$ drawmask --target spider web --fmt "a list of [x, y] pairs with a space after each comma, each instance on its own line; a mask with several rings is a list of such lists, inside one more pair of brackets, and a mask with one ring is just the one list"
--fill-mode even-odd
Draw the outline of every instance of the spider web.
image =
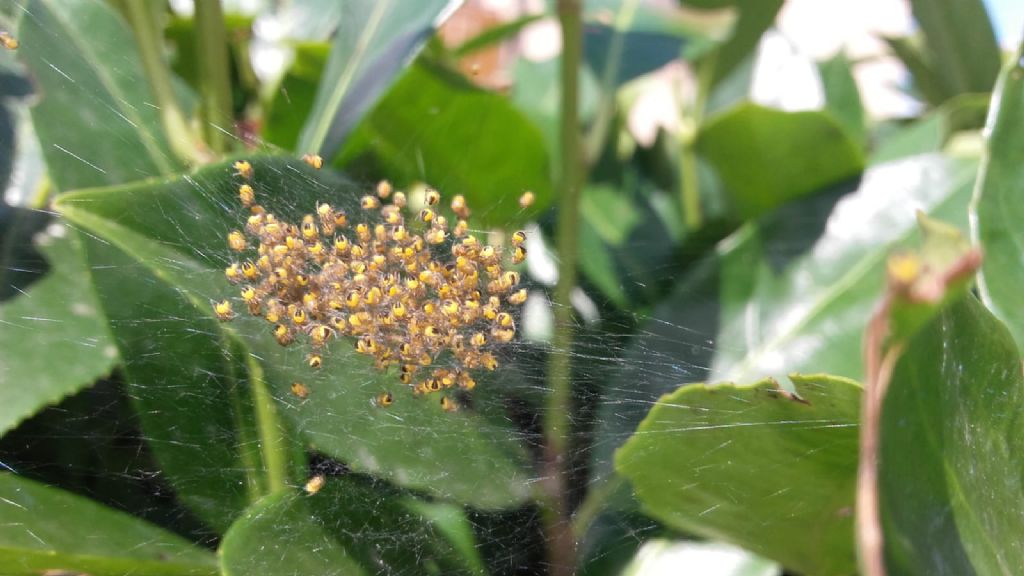
[[[499, 359], [512, 376], [471, 395], [472, 410], [505, 420], [499, 430], [526, 446], [535, 461], [540, 455], [546, 395], [552, 390], [546, 367], [551, 355], [569, 355], [573, 365], [574, 426], [569, 457], [573, 506], [581, 505], [588, 488], [599, 489], [611, 476], [614, 450], [624, 442], [661, 395], [685, 383], [705, 381], [720, 347], [742, 352], [742, 348], [717, 341], [720, 318], [715, 271], [702, 271], [708, 264], [685, 251], [698, 251], [662, 225], [633, 227], [620, 247], [614, 264], [621, 290], [630, 297], [628, 306], [615, 305], [586, 272], [573, 296], [575, 343], [571, 350], [552, 347], [552, 293], [558, 256], [550, 248], [555, 223], [549, 213], [527, 225], [529, 258], [522, 282], [531, 295], [516, 320], [520, 328], [517, 339], [498, 350]], [[178, 496], [189, 489], [188, 481], [172, 483], [158, 462], [153, 438], [144, 433], [137, 410], [141, 382], [125, 379], [142, 359], [123, 356], [113, 373], [23, 422], [0, 441], [1, 466], [14, 473], [74, 492], [144, 519], [215, 550], [221, 542], [217, 532]], [[540, 511], [527, 505], [499, 512], [468, 509], [466, 515], [487, 568], [493, 574], [544, 574], [545, 543]], [[580, 548], [593, 566], [615, 566], [630, 558], [640, 544], [667, 532], [632, 509], [612, 507], [598, 518]], [[28, 210], [43, 173], [42, 152], [24, 105], [12, 106], [17, 128], [16, 158], [5, 199], [8, 204]], [[355, 477], [367, 499], [360, 505], [371, 510], [395, 496], [394, 488], [353, 471], [349, 464], [310, 449], [305, 473], [290, 480], [297, 492], [308, 478], [322, 473], [330, 483], [334, 478]], [[37, 210], [46, 217], [29, 241], [35, 245], [62, 239], [70, 228], [85, 236], [93, 235], [48, 210]], [[672, 200], [653, 183], [639, 180], [628, 184], [631, 198], [642, 204], [643, 218], [657, 222], [657, 204]], [[415, 557], [429, 557], [429, 550], [419, 550], [400, 524], [380, 530], [369, 525], [362, 537], [400, 547], [413, 543], [409, 553]], [[223, 245], [174, 246], [197, 261], [232, 262], [233, 254]], [[370, 191], [382, 175], [356, 168], [346, 175], [355, 183], [349, 190], [327, 190], [323, 201], [334, 201], [330, 196]], [[231, 482], [239, 472], [212, 461], [191, 464], [204, 483]], [[159, 205], [169, 224], [182, 232], [194, 228], [188, 206]], [[226, 204], [222, 195], [197, 182], [191, 189], [196, 197], [233, 215], [241, 214], [239, 207]], [[163, 318], [158, 310], [137, 319], [160, 343]], [[449, 196], [451, 181], [424, 168], [423, 182]], [[15, 329], [28, 341], [46, 318], [24, 318]], [[241, 440], [221, 422], [210, 422], [209, 439]], [[301, 172], [277, 174], [287, 182], [285, 188], [310, 186], [309, 178]], [[254, 154], [290, 154], [257, 140], [247, 142]], [[82, 162], [101, 172], [109, 167], [88, 164], [83, 150], [64, 150], [68, 162]], [[100, 122], [93, 126], [96, 140], [116, 136], [115, 127]], [[289, 204], [289, 198], [274, 198], [294, 215], [313, 211], [313, 206]], [[221, 402], [220, 397], [183, 390], [192, 402]], [[535, 463], [523, 484], [530, 487], [545, 480]], [[90, 259], [87, 265], [94, 271], [128, 264]], [[371, 360], [349, 378], [375, 378]], [[161, 263], [187, 274], [191, 264], [184, 260]], [[630, 256], [639, 254], [661, 255], [633, 266]], [[275, 397], [276, 406], [285, 411], [295, 399]], [[215, 339], [217, 334], [197, 325], [195, 335]], [[680, 307], [672, 292], [686, 294], [687, 305]], [[687, 274], [692, 283], [679, 289], [674, 283]], [[45, 276], [47, 264], [37, 258], [39, 279]], [[74, 83], [79, 70], [59, 70]], [[337, 414], [340, 433], [344, 433], [346, 414]], [[399, 152], [415, 158], [418, 151], [410, 146]], [[209, 381], [228, 378], [228, 373], [212, 373]], [[189, 372], [188, 358], [180, 358], [182, 371]], [[23, 282], [19, 290], [31, 291], [33, 282]], [[782, 247], [798, 254], [805, 246]], [[581, 252], [580, 259], [595, 258], [593, 252]], [[486, 213], [487, 206], [474, 206], [475, 211]], [[224, 349], [225, 356], [236, 357], [234, 350]], [[329, 515], [321, 518], [330, 532]], [[19, 269], [7, 267], [8, 278]], [[159, 346], [151, 354], [167, 354]]]

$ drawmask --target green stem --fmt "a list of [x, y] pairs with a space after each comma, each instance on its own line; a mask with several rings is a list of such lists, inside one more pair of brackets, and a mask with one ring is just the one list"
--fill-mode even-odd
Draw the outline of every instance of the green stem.
[[694, 230], [700, 227], [702, 220], [697, 157], [693, 143], [683, 142], [680, 160], [680, 171], [683, 218], [687, 230]]
[[128, 1], [120, 4], [133, 30], [137, 43], [144, 72], [160, 112], [161, 120], [175, 154], [185, 163], [195, 163], [201, 158], [174, 93], [170, 70], [163, 56], [163, 41], [156, 11], [158, 3], [135, 1]]
[[587, 165], [592, 166], [599, 158], [615, 113], [615, 105], [617, 92], [615, 81], [620, 68], [625, 47], [626, 33], [634, 19], [641, 0], [624, 0], [615, 18], [613, 35], [608, 47], [607, 61], [601, 78], [600, 99], [594, 121], [586, 136], [584, 146]]
[[573, 516], [573, 531], [577, 540], [583, 539], [590, 526], [604, 509], [608, 499], [624, 484], [624, 478], [617, 474], [613, 474], [596, 488], [590, 490]]
[[700, 193], [696, 142], [705, 111], [707, 99], [710, 91], [715, 69], [715, 56], [713, 55], [704, 60], [696, 63], [697, 73], [697, 90], [693, 107], [688, 115], [684, 109], [683, 120], [684, 129], [681, 135], [680, 178], [680, 187], [684, 222], [688, 230], [694, 230], [700, 227], [703, 221]]
[[549, 394], [544, 424], [545, 442], [545, 475], [549, 487], [545, 513], [549, 558], [552, 575], [573, 575], [575, 566], [575, 546], [570, 519], [568, 491], [568, 449], [572, 432], [570, 411], [572, 407], [571, 352], [574, 338], [573, 309], [570, 297], [576, 284], [577, 244], [579, 221], [579, 202], [584, 166], [582, 142], [578, 110], [578, 72], [582, 58], [581, 0], [558, 0], [558, 8], [563, 40], [561, 75], [561, 108], [560, 139], [562, 163], [556, 242], [559, 258], [559, 276], [553, 297], [555, 326], [548, 368]]
[[249, 373], [253, 404], [255, 408], [256, 424], [260, 440], [259, 442], [266, 474], [266, 485], [271, 494], [287, 489], [289, 461], [289, 441], [280, 421], [271, 394], [268, 390], [262, 367], [251, 356], [247, 356], [247, 366]]
[[264, 477], [259, 473], [262, 468], [258, 451], [259, 442], [253, 436], [251, 412], [247, 408], [240, 395], [237, 365], [231, 358], [237, 354], [245, 354], [229, 336], [223, 334], [221, 340], [223, 349], [232, 352], [227, 356], [229, 383], [230, 388], [228, 391], [234, 427], [237, 432], [237, 441], [241, 462], [246, 471], [247, 483], [246, 490], [250, 503], [254, 502], [267, 493], [267, 484]]
[[231, 96], [227, 36], [222, 9], [219, 0], [198, 0], [195, 4], [195, 19], [198, 36], [199, 66], [201, 110], [204, 122], [204, 134], [209, 145], [214, 151], [223, 152], [228, 149], [229, 138], [233, 133], [233, 120], [231, 110]]

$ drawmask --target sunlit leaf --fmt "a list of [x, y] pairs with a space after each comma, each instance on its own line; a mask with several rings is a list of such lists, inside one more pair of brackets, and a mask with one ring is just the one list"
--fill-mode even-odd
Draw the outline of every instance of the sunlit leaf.
[[671, 527], [684, 532], [729, 541], [803, 574], [855, 574], [856, 558], [853, 543], [853, 510], [858, 448], [858, 419], [862, 389], [857, 383], [833, 376], [791, 376], [796, 396], [782, 390], [774, 381], [763, 381], [746, 387], [730, 384], [685, 386], [659, 400], [629, 441], [615, 454], [616, 469], [630, 481], [646, 512]]
[[72, 574], [87, 573], [94, 576], [122, 576], [126, 574], [144, 574], [158, 576], [213, 575], [218, 574], [215, 555], [193, 545], [180, 537], [116, 510], [106, 508], [90, 500], [7, 473], [0, 473], [0, 505], [3, 520], [0, 524], [0, 559], [4, 573], [14, 576], [37, 576], [41, 574]]
[[[242, 339], [259, 361], [274, 396], [276, 407], [313, 448], [342, 460], [355, 469], [443, 497], [485, 508], [514, 506], [527, 496], [528, 488], [520, 440], [504, 419], [486, 420], [468, 408], [455, 414], [444, 412], [434, 396], [416, 399], [394, 374], [382, 374], [348, 342], [339, 341], [323, 354], [324, 368], [315, 372], [306, 364], [304, 346], [281, 347], [276, 343], [265, 320], [243, 317], [220, 327]], [[98, 253], [91, 264], [110, 276], [109, 298], [117, 298], [116, 277], [126, 275], [151, 276], [150, 284], [160, 284], [141, 294], [129, 292], [125, 298], [125, 318], [155, 318], [193, 330], [192, 336], [178, 338], [173, 330], [159, 336], [169, 348], [153, 362], [193, 362], [195, 354], [218, 361], [225, 349], [212, 318], [211, 302], [234, 297], [242, 311], [236, 288], [225, 281], [223, 271], [232, 258], [224, 240], [229, 230], [243, 226], [246, 215], [236, 201], [238, 181], [229, 164], [218, 164], [181, 178], [99, 190], [82, 191], [62, 198], [57, 207], [70, 219], [111, 244], [112, 252], [124, 252], [111, 267], [104, 262], [115, 254]], [[319, 201], [327, 201], [357, 218], [361, 191], [327, 170], [318, 173], [298, 160], [252, 159], [258, 198], [269, 211], [296, 222]], [[387, 409], [374, 406], [373, 399], [383, 391], [393, 391], [397, 402]], [[312, 390], [305, 402], [291, 394], [291, 384], [299, 380]], [[143, 321], [136, 330], [157, 325]], [[190, 349], [192, 339], [203, 351]], [[212, 373], [221, 376], [226, 366]], [[172, 312], [167, 306], [181, 306]]]
[[886, 560], [893, 574], [1009, 574], [1024, 562], [1024, 551], [1015, 535], [1024, 530], [1024, 491], [1020, 480], [1024, 402], [1024, 378], [1021, 373], [1019, 353], [1008, 331], [970, 295], [966, 295], [914, 335], [895, 368], [883, 406], [879, 486], [886, 543]]
[[993, 99], [988, 128], [988, 141], [973, 204], [974, 216], [973, 223], [975, 235], [984, 248], [986, 254], [979, 280], [984, 301], [1007, 325], [1020, 347], [1024, 350], [1024, 308], [1021, 304], [1020, 288], [1024, 283], [1024, 264], [1021, 259], [1022, 246], [1024, 246], [1024, 132], [1024, 64], [1017, 57], [1007, 65]]
[[[541, 134], [507, 99], [498, 94], [477, 88], [455, 73], [422, 61], [409, 68], [383, 99], [352, 139], [366, 143], [366, 149], [347, 149], [343, 156], [346, 166], [358, 169], [367, 151], [399, 182], [423, 181], [450, 195], [463, 194], [474, 208], [473, 220], [488, 225], [509, 225], [539, 213], [551, 202], [550, 167]], [[529, 210], [522, 209], [516, 200], [526, 190], [534, 191], [535, 202]]]
[[932, 155], [887, 164], [867, 170], [858, 191], [843, 196], [841, 190], [803, 200], [743, 228], [718, 245], [716, 252], [678, 281], [676, 289], [656, 309], [625, 352], [620, 371], [611, 380], [599, 410], [596, 448], [592, 460], [596, 477], [606, 476], [611, 452], [637, 424], [656, 399], [687, 381], [751, 381], [771, 375], [781, 379], [790, 372], [822, 371], [859, 380], [865, 377], [861, 359], [863, 331], [883, 288], [885, 258], [894, 246], [902, 245], [918, 234], [914, 211], [919, 210], [967, 229], [966, 215], [976, 163], [950, 160]]
[[852, 64], [845, 54], [841, 52], [831, 58], [818, 63], [818, 70], [820, 75], [825, 96], [826, 111], [830, 112], [854, 142], [862, 149], [867, 145], [867, 131], [865, 121], [865, 113], [857, 84], [853, 75]]
[[132, 181], [155, 175], [171, 173], [181, 167], [171, 152], [160, 121], [159, 109], [151, 104], [154, 100], [142, 70], [132, 34], [120, 16], [100, 0], [31, 0], [21, 21], [19, 54], [23, 57], [37, 84], [41, 99], [32, 109], [33, 122], [53, 181], [62, 190]]
[[297, 149], [303, 152], [318, 152], [327, 159], [333, 157], [347, 137], [403, 68], [409, 63], [435, 28], [461, 4], [463, 0], [423, 0], [415, 2], [404, 2], [400, 0], [344, 0], [340, 26], [336, 33], [315, 100], [300, 136]]
[[861, 149], [848, 132], [827, 113], [819, 111], [786, 112], [750, 104], [743, 104], [710, 120], [699, 135], [698, 149], [711, 163], [728, 188], [729, 197], [738, 216], [743, 219], [756, 217], [783, 203], [856, 176], [865, 165]]

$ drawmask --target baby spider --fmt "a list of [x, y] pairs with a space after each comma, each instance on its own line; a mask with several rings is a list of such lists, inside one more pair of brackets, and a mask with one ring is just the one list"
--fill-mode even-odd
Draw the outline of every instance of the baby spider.
[[326, 477], [322, 474], [318, 474], [309, 479], [304, 486], [305, 492], [310, 496], [314, 495], [320, 491], [326, 483]]
[[244, 160], [234, 162], [233, 166], [236, 171], [235, 174], [247, 180], [253, 179], [252, 178], [254, 171], [252, 166], [249, 162]]
[[299, 382], [293, 382], [291, 385], [291, 391], [293, 395], [300, 399], [307, 399], [310, 393], [310, 389], [304, 384]]

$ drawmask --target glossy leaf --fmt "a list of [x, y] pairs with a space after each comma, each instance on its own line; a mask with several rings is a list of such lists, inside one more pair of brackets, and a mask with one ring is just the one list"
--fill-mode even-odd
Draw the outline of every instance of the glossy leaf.
[[833, 376], [791, 376], [796, 396], [782, 390], [774, 381], [763, 381], [746, 387], [732, 384], [686, 386], [660, 399], [631, 438], [616, 454], [615, 468], [629, 480], [647, 513], [674, 529], [732, 542], [798, 572], [817, 574], [856, 574], [856, 557], [853, 544], [853, 510], [858, 448], [858, 419], [862, 389], [856, 382]]
[[[810, 222], [803, 222], [800, 230], [793, 230], [793, 211], [779, 211], [756, 232], [750, 229], [752, 243], [725, 258], [723, 284], [731, 289], [722, 293], [724, 316], [718, 338], [721, 343], [712, 366], [712, 379], [746, 381], [765, 376], [818, 369], [857, 380], [864, 378], [860, 361], [861, 334], [881, 289], [885, 256], [896, 246], [903, 245], [918, 235], [917, 210], [966, 230], [966, 208], [976, 164], [970, 161], [952, 161], [936, 155], [887, 164], [867, 171], [857, 191], [841, 199], [820, 199], [823, 205], [835, 204], [825, 220], [821, 220], [813, 233]], [[750, 302], [742, 298], [745, 287], [751, 287]], [[745, 254], [745, 249], [762, 244]]]
[[[352, 139], [366, 143], [367, 149], [348, 149], [343, 157], [346, 165], [358, 168], [368, 151], [383, 166], [394, 182], [424, 181], [447, 195], [463, 194], [474, 209], [473, 220], [487, 226], [507, 226], [536, 215], [551, 202], [550, 168], [541, 133], [502, 96], [477, 88], [455, 73], [421, 61], [409, 69], [384, 98]], [[529, 210], [520, 209], [517, 199], [526, 189], [534, 192], [535, 202]]]
[[400, 72], [413, 58], [436, 27], [461, 4], [463, 0], [424, 0], [416, 2], [404, 2], [400, 0], [344, 0], [340, 26], [336, 34], [315, 101], [300, 136], [297, 149], [302, 152], [318, 152], [326, 158], [332, 158], [348, 136]]
[[225, 537], [220, 550], [222, 571], [228, 576], [260, 573], [269, 576], [303, 574], [341, 575], [358, 574], [403, 573], [440, 574], [465, 573], [456, 553], [444, 538], [394, 491], [385, 486], [369, 484], [352, 477], [331, 477], [320, 491], [313, 495], [291, 492], [272, 495], [257, 503], [232, 528]]
[[991, 91], [1000, 67], [1001, 55], [994, 31], [982, 0], [911, 0], [910, 4], [915, 18], [923, 34], [925, 59], [930, 65], [947, 99], [963, 93]]
[[845, 54], [841, 52], [831, 58], [818, 63], [818, 70], [820, 75], [825, 96], [826, 111], [830, 112], [854, 142], [862, 149], [866, 146], [867, 138], [867, 131], [865, 121], [865, 113], [858, 88], [853, 75], [852, 64]]
[[[260, 362], [278, 409], [313, 448], [344, 461], [355, 470], [370, 473], [403, 485], [483, 508], [514, 506], [526, 497], [528, 473], [522, 466], [524, 454], [518, 437], [503, 419], [486, 420], [468, 409], [453, 414], [444, 412], [436, 401], [414, 398], [394, 374], [382, 374], [347, 342], [338, 342], [324, 354], [324, 369], [314, 372], [305, 362], [306, 346], [280, 347], [264, 320], [244, 317], [220, 328], [242, 340]], [[243, 226], [245, 215], [236, 200], [238, 181], [228, 164], [218, 164], [178, 179], [76, 193], [60, 200], [58, 210], [123, 253], [116, 266], [105, 266], [104, 261], [117, 255], [98, 253], [92, 264], [111, 276], [109, 298], [119, 297], [114, 283], [121, 275], [152, 275], [150, 291], [124, 295], [125, 318], [155, 318], [174, 326], [173, 317], [195, 334], [180, 338], [171, 330], [157, 344], [170, 347], [150, 361], [173, 363], [199, 353], [198, 358], [220, 361], [225, 348], [213, 319], [210, 302], [234, 297], [237, 311], [243, 308], [236, 289], [224, 279], [223, 270], [233, 256], [226, 247], [227, 231]], [[328, 171], [315, 172], [301, 161], [280, 159], [252, 159], [258, 197], [267, 210], [293, 221], [314, 210], [317, 201], [328, 201], [357, 218], [360, 190]], [[387, 409], [375, 407], [372, 399], [385, 390], [393, 391], [397, 402]], [[294, 397], [289, 389], [295, 380], [307, 384], [312, 392], [307, 402]], [[214, 370], [211, 375], [225, 374], [226, 365]], [[152, 323], [139, 323], [139, 331]]]
[[52, 179], [60, 190], [125, 182], [173, 172], [181, 167], [172, 153], [161, 125], [158, 108], [147, 104], [154, 101], [142, 69], [131, 32], [121, 18], [102, 0], [31, 0], [21, 21], [19, 54], [23, 57], [37, 84], [42, 99], [32, 108], [33, 121]]
[[218, 574], [215, 555], [193, 545], [180, 537], [119, 511], [107, 508], [85, 498], [6, 473], [0, 473], [0, 504], [3, 520], [0, 524], [0, 560], [5, 574], [31, 576], [42, 574], [87, 573], [94, 576], [121, 576], [132, 573], [158, 576], [213, 575]]
[[882, 291], [886, 254], [917, 235], [916, 209], [967, 229], [966, 214], [976, 163], [925, 156], [868, 169], [858, 190], [847, 195], [839, 190], [806, 199], [746, 226], [718, 245], [716, 252], [680, 279], [674, 291], [656, 309], [625, 352], [619, 372], [612, 378], [599, 410], [596, 448], [592, 459], [595, 477], [606, 476], [611, 453], [635, 427], [658, 396], [675, 389], [682, 383], [702, 380], [748, 382], [771, 375], [781, 379], [788, 373], [820, 370], [858, 380], [863, 379], [862, 346], [863, 331]]
[[886, 560], [891, 574], [1011, 574], [1024, 562], [1024, 548], [1016, 536], [1024, 529], [1024, 489], [1020, 481], [1024, 402], [1024, 378], [1021, 374], [1019, 353], [1008, 330], [971, 296], [966, 295], [914, 335], [896, 365], [883, 405], [879, 486], [886, 545]]
[[[82, 389], [112, 370], [119, 357], [92, 286], [80, 281], [88, 273], [78, 232], [53, 222], [46, 228], [49, 218], [41, 213], [0, 205], [0, 228], [5, 234], [0, 240], [0, 278], [3, 282], [0, 299], [0, 365], [0, 436], [40, 409]], [[18, 271], [38, 274], [27, 278]]]
[[184, 503], [217, 532], [223, 532], [250, 502], [269, 491], [252, 414], [251, 385], [244, 361], [247, 353], [233, 349], [228, 337], [204, 310], [199, 310], [181, 289], [170, 281], [158, 262], [199, 275], [202, 268], [170, 251], [145, 253], [150, 238], [83, 213], [79, 219], [68, 213], [69, 219], [87, 230], [85, 242], [94, 285], [125, 364], [122, 372], [125, 387], [135, 406], [143, 433], [164, 475]]
[[698, 150], [709, 160], [729, 189], [730, 198], [738, 216], [743, 219], [756, 217], [783, 203], [856, 176], [864, 168], [864, 160], [859, 147], [847, 132], [828, 114], [820, 111], [786, 112], [750, 104], [743, 104], [707, 122], [699, 135]]
[[1011, 60], [1004, 71], [994, 97], [987, 128], [987, 144], [973, 203], [973, 233], [984, 248], [986, 255], [979, 279], [983, 300], [1007, 325], [1020, 347], [1024, 351], [1024, 311], [1020, 299], [1020, 288], [1024, 283], [1024, 265], [1020, 259], [1024, 243], [1024, 139], [1021, 128], [1024, 123], [1024, 66], [1019, 57]]

